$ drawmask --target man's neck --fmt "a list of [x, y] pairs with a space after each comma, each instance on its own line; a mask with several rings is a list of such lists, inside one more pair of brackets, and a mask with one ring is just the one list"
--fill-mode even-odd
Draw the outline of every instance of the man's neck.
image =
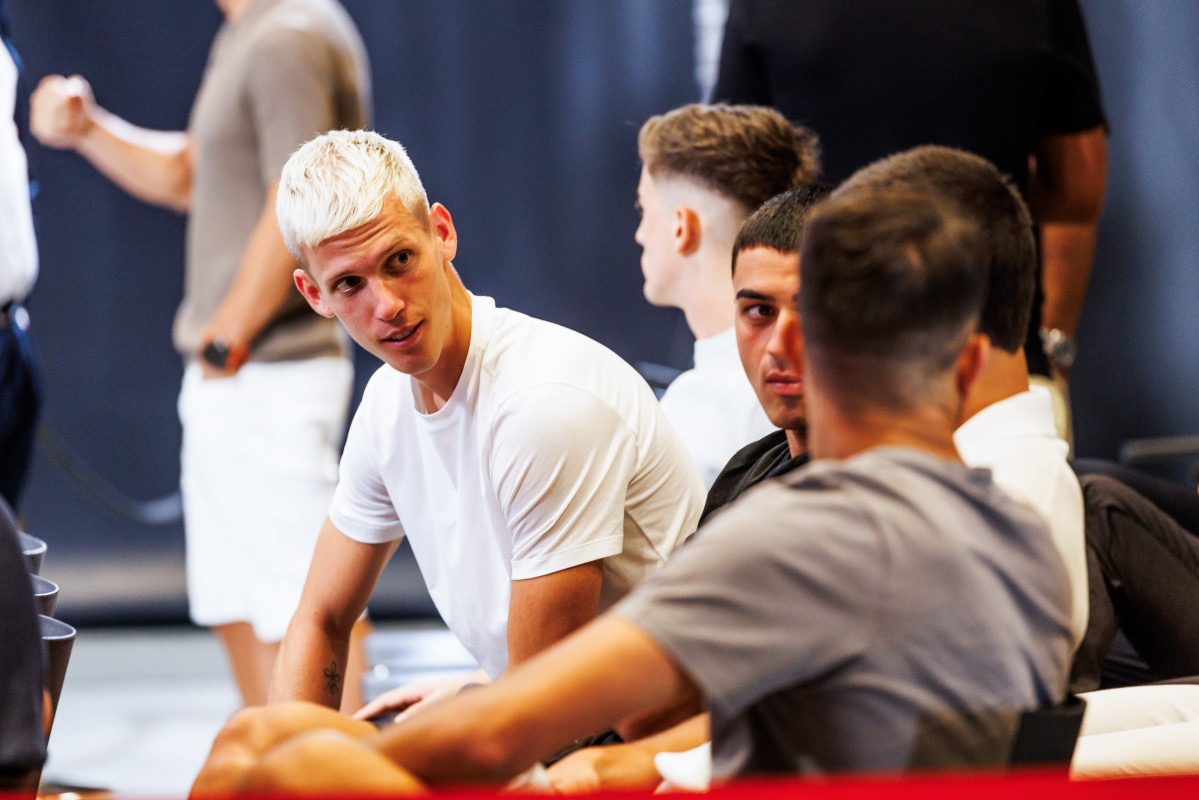
[[681, 298], [679, 307], [683, 312], [690, 330], [697, 340], [703, 340], [722, 333], [732, 328], [735, 321], [735, 302], [728, 255], [731, 250], [731, 242], [726, 248], [722, 242], [707, 246], [695, 256], [696, 261], [686, 267], [694, 270], [691, 283], [685, 297]]
[[429, 414], [440, 410], [449, 400], [462, 376], [470, 346], [473, 322], [471, 297], [462, 284], [455, 279], [451, 286], [451, 334], [434, 367], [418, 376], [413, 376], [423, 413]]
[[945, 460], [960, 461], [952, 436], [956, 424], [957, 410], [930, 406], [900, 413], [877, 407], [861, 407], [851, 408], [815, 401], [810, 403], [807, 442], [813, 459], [829, 458], [846, 459], [868, 450], [880, 447], [900, 447], [923, 451]]
[[786, 430], [784, 431], [789, 448], [789, 451], [792, 458], [796, 457], [808, 450], [807, 433], [806, 427], [802, 430]]
[[984, 409], [997, 402], [1029, 390], [1030, 385], [1027, 364], [1023, 348], [1011, 353], [993, 347], [986, 362], [980, 371], [966, 399], [960, 424], [965, 422]]

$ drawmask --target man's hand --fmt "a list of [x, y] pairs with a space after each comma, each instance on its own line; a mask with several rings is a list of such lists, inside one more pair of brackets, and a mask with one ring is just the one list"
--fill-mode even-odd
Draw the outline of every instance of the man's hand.
[[95, 103], [91, 87], [85, 79], [75, 74], [69, 78], [59, 75], [48, 75], [42, 79], [30, 98], [30, 130], [40, 143], [46, 146], [59, 149], [75, 149], [83, 138], [91, 131], [95, 124], [93, 117]]
[[555, 792], [567, 794], [586, 793], [599, 791], [636, 789], [651, 789], [661, 784], [662, 778], [655, 764], [655, 755], [663, 752], [678, 753], [690, 751], [709, 740], [709, 719], [707, 713], [694, 716], [675, 726], [653, 736], [621, 744], [586, 748], [570, 754], [549, 768], [546, 774]]
[[554, 792], [562, 794], [582, 794], [606, 791], [652, 789], [662, 781], [654, 765], [654, 753], [644, 748], [627, 744], [612, 745], [588, 747], [574, 752], [552, 765], [547, 771], [547, 777]]
[[414, 714], [458, 693], [468, 684], [489, 682], [486, 672], [478, 671], [443, 679], [415, 682], [383, 693], [353, 714], [354, 719], [368, 720], [386, 712], [398, 712], [394, 721], [399, 722]]

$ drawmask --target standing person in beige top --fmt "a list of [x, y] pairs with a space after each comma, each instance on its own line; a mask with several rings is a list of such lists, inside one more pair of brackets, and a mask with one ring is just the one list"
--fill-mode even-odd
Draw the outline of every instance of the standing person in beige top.
[[[308, 138], [332, 128], [360, 128], [368, 123], [370, 91], [365, 49], [351, 19], [335, 0], [216, 0], [226, 19], [215, 40], [186, 132], [153, 131], [137, 127], [99, 107], [83, 77], [46, 76], [31, 99], [31, 130], [44, 145], [77, 151], [115, 183], [142, 200], [188, 214], [185, 293], [175, 321], [174, 341], [187, 363], [179, 405], [183, 434], [181, 477], [186, 531], [190, 613], [196, 623], [214, 628], [228, 652], [244, 703], [264, 703], [275, 652], [297, 604], [318, 533], [337, 479], [337, 458], [353, 382], [346, 340], [334, 321], [313, 314], [291, 284], [295, 264], [282, 242], [274, 212], [279, 173], [288, 156]], [[350, 691], [347, 707], [359, 699]]]

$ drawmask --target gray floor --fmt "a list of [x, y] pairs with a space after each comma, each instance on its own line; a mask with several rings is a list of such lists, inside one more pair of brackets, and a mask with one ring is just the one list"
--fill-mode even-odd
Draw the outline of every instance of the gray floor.
[[[43, 781], [106, 789], [127, 797], [184, 798], [221, 725], [239, 704], [217, 640], [207, 631], [186, 627], [127, 629], [82, 629], [77, 636], [49, 745], [50, 756], [43, 774]], [[392, 670], [378, 666], [367, 687], [405, 681], [409, 674], [429, 674], [469, 666], [469, 658], [442, 628], [425, 624], [383, 624], [368, 650], [392, 655]]]

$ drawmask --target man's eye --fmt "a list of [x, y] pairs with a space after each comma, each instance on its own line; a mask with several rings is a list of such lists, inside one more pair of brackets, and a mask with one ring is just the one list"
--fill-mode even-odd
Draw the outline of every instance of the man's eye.
[[340, 293], [347, 293], [358, 287], [362, 279], [356, 276], [346, 276], [336, 281], [333, 285], [333, 291]]
[[402, 267], [407, 265], [411, 259], [411, 253], [405, 250], [393, 254], [389, 259], [390, 264], [395, 267]]
[[744, 307], [742, 311], [742, 315], [753, 321], [759, 321], [768, 319], [774, 316], [775, 312], [774, 308], [770, 306], [762, 304], [755, 304]]

